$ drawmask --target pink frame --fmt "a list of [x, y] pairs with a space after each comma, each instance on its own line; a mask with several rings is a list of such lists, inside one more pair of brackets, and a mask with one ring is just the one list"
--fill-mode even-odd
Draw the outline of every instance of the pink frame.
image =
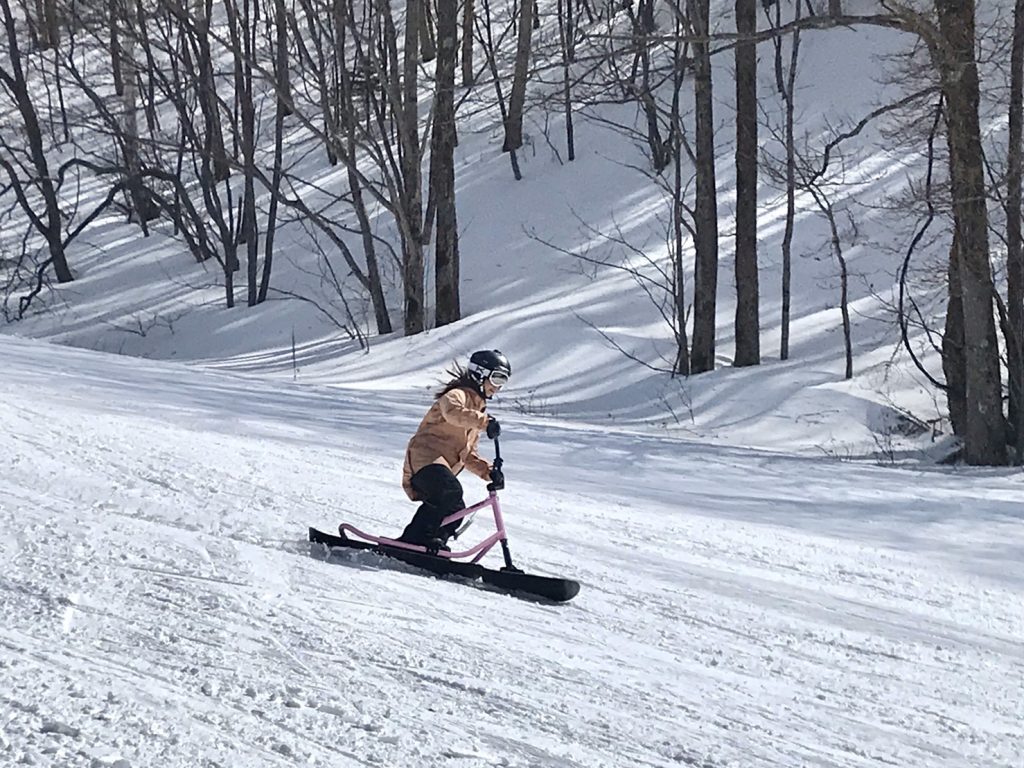
[[[494, 515], [496, 531], [481, 542], [467, 550], [459, 552], [449, 552], [442, 550], [436, 553], [439, 556], [453, 559], [473, 556], [472, 563], [478, 563], [495, 544], [506, 540], [506, 534], [499, 500], [496, 491], [490, 491], [488, 498], [469, 507], [463, 509], [443, 519], [442, 526], [459, 521], [485, 507], [490, 506]], [[424, 553], [428, 552], [426, 547], [383, 537], [374, 536], [366, 533], [347, 523], [342, 523], [339, 527], [339, 531], [342, 536], [350, 533], [362, 539], [381, 545]]]

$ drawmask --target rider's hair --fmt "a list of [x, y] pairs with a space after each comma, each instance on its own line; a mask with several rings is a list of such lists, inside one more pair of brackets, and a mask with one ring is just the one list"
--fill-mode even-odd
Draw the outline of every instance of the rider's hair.
[[482, 388], [480, 383], [467, 369], [457, 362], [453, 362], [450, 368], [446, 369], [446, 374], [450, 377], [448, 382], [439, 390], [435, 394], [435, 399], [439, 399], [452, 390], [461, 388], [470, 390], [482, 395]]

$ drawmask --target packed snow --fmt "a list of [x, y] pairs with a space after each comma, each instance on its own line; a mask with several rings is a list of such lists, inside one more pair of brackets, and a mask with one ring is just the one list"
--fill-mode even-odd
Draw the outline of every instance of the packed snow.
[[[0, 763], [72, 766], [707, 766], [1020, 766], [1024, 760], [1024, 508], [1019, 472], [898, 468], [730, 448], [526, 416], [507, 406], [514, 385], [492, 407], [502, 421], [508, 485], [503, 497], [513, 557], [530, 571], [574, 577], [584, 585], [574, 602], [557, 606], [517, 599], [471, 583], [435, 578], [367, 552], [329, 558], [305, 541], [307, 525], [330, 530], [344, 519], [383, 533], [398, 531], [413, 511], [398, 485], [403, 447], [430, 397], [288, 384], [7, 338], [2, 338], [0, 518]], [[469, 478], [467, 498], [483, 496], [482, 484]], [[464, 536], [484, 536], [488, 526], [480, 519]]]
[[[99, 217], [69, 251], [75, 282], [43, 291], [29, 314], [0, 334], [0, 765], [136, 768], [337, 766], [569, 768], [871, 766], [1021, 768], [1024, 751], [1024, 479], [1018, 470], [970, 470], [931, 463], [949, 448], [940, 399], [900, 351], [892, 310], [896, 271], [917, 220], [884, 209], [922, 171], [921, 158], [871, 126], [847, 151], [836, 199], [858, 224], [843, 233], [851, 277], [855, 378], [844, 382], [837, 277], [824, 222], [802, 204], [794, 244], [792, 360], [779, 362], [781, 193], [762, 177], [759, 217], [763, 366], [733, 370], [731, 61], [719, 55], [716, 65], [721, 237], [717, 371], [682, 381], [665, 373], [674, 351], [669, 327], [629, 274], [584, 259], [623, 264], [615, 234], [664, 267], [666, 202], [646, 174], [640, 148], [579, 115], [576, 162], [563, 162], [559, 118], [535, 108], [527, 116], [522, 182], [512, 183], [496, 109], [475, 112], [461, 124], [457, 168], [464, 321], [416, 337], [370, 337], [368, 353], [336, 326], [342, 305], [301, 222], [282, 223], [272, 286], [318, 304], [276, 294], [260, 307], [224, 309], [222, 274], [192, 261], [181, 243], [159, 227], [146, 239], [117, 212]], [[331, 531], [343, 520], [377, 533], [397, 534], [414, 511], [399, 485], [404, 448], [448, 362], [497, 345], [513, 359], [513, 380], [491, 407], [501, 422], [507, 486], [501, 496], [514, 559], [525, 570], [579, 580], [582, 592], [565, 606], [529, 601], [362, 553], [330, 555], [305, 541], [308, 525]], [[899, 33], [850, 29], [805, 35], [798, 92], [799, 128], [814, 149], [900, 91], [886, 74], [886, 56], [907, 47]], [[291, 129], [286, 153], [298, 174], [334, 194], [345, 189], [344, 174], [326, 165], [318, 140]], [[911, 266], [919, 285], [942, 273], [946, 242], [938, 233]], [[761, 48], [764, 117], [777, 120], [770, 51]], [[390, 307], [398, 315], [401, 293], [393, 262], [384, 260]], [[599, 117], [643, 123], [634, 106], [604, 107]], [[941, 319], [941, 290], [918, 295], [927, 316]], [[12, 225], [0, 233], [0, 249], [17, 253], [23, 233]], [[375, 234], [398, 240], [383, 211], [376, 211]], [[483, 497], [483, 483], [466, 477], [467, 501]], [[938, 369], [923, 334], [914, 332], [926, 364]], [[106, 190], [83, 186], [82, 210]], [[482, 514], [464, 540], [490, 533]]]

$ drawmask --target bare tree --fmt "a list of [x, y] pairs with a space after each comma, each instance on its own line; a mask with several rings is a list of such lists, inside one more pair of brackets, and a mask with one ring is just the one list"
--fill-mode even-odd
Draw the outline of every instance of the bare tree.
[[256, 116], [253, 87], [253, 62], [255, 54], [254, 38], [256, 27], [251, 4], [256, 0], [243, 0], [240, 8], [236, 0], [225, 0], [234, 65], [234, 94], [241, 117], [232, 132], [241, 148], [243, 175], [243, 196], [241, 202], [238, 241], [246, 245], [247, 267], [247, 304], [254, 307], [258, 298], [258, 227], [255, 199], [255, 152]]
[[[477, 28], [479, 41], [484, 49], [487, 65], [490, 72], [503, 125], [508, 126], [510, 118], [510, 110], [506, 101], [502, 87], [502, 81], [497, 62], [497, 48], [493, 31], [490, 4], [489, 0], [481, 0], [483, 9], [483, 19], [477, 18]], [[517, 181], [522, 179], [517, 154], [517, 148], [511, 148], [508, 152], [514, 177]], [[508, 134], [506, 127], [506, 142]]]
[[734, 365], [739, 366], [757, 365], [760, 361], [759, 324], [759, 295], [757, 253], [757, 178], [758, 174], [757, 117], [757, 68], [755, 35], [757, 31], [757, 0], [736, 0], [735, 8], [738, 39], [735, 49], [736, 85], [736, 198], [735, 271], [737, 298], [735, 324], [735, 350]]
[[120, 28], [123, 14], [121, 0], [108, 0], [107, 5], [109, 32], [110, 37], [109, 46], [111, 57], [111, 68], [113, 75], [115, 93], [119, 96], [123, 95], [123, 82], [121, 74]]
[[462, 85], [467, 88], [475, 85], [475, 75], [473, 67], [473, 53], [475, 6], [475, 0], [464, 0], [463, 7], [462, 34], [461, 62], [462, 68]]
[[210, 157], [213, 181], [220, 182], [226, 180], [230, 173], [230, 166], [225, 147], [221, 125], [221, 116], [218, 109], [216, 85], [214, 77], [210, 40], [210, 29], [212, 10], [212, 0], [196, 0], [195, 8], [197, 15], [193, 24], [188, 24], [188, 30], [192, 37], [198, 69], [196, 84], [199, 105], [204, 122], [205, 152]]
[[575, 28], [573, 10], [574, 0], [557, 0], [557, 15], [562, 63], [564, 116], [566, 133], [567, 157], [570, 162], [575, 161], [575, 139], [573, 117], [571, 64], [574, 58], [574, 42]]
[[[402, 257], [398, 264], [407, 293], [403, 301], [408, 334], [424, 327], [424, 245], [428, 240], [420, 191], [422, 155], [418, 98], [416, 35], [403, 41], [409, 66], [399, 65], [399, 40], [389, 4], [366, 4], [360, 19], [351, 0], [330, 0], [325, 8], [315, 0], [301, 0], [306, 30], [295, 35], [301, 63], [316, 84], [313, 103], [321, 112], [324, 128], [314, 133], [324, 141], [330, 163], [344, 162], [349, 188], [345, 201], [356, 215], [366, 260], [366, 275], [358, 280], [369, 291], [379, 333], [389, 333], [391, 326], [382, 285], [377, 248], [381, 240], [375, 233], [370, 206], [375, 204], [392, 216], [402, 247]], [[309, 188], [320, 196], [325, 191], [310, 183]], [[303, 110], [296, 106], [296, 115], [303, 120]], [[344, 241], [330, 237], [340, 249]]]
[[437, 327], [460, 320], [458, 234], [456, 217], [454, 151], [456, 140], [454, 93], [458, 25], [457, 0], [438, 0], [438, 53], [436, 67], [437, 90], [435, 94], [430, 177], [432, 198], [437, 202], [437, 221], [435, 263], [435, 310]]
[[[677, 36], [673, 49], [673, 82], [670, 121], [671, 146], [673, 157], [673, 176], [671, 189], [672, 215], [671, 237], [672, 279], [671, 283], [674, 309], [671, 325], [675, 339], [677, 351], [673, 373], [687, 377], [692, 371], [692, 360], [687, 329], [687, 306], [685, 286], [684, 251], [685, 236], [695, 234], [695, 229], [687, 225], [684, 218], [685, 206], [684, 198], [685, 194], [683, 163], [685, 140], [680, 103], [680, 96], [686, 72], [688, 49], [677, 37], [681, 27], [681, 21], [678, 16], [675, 21]], [[689, 159], [697, 159], [692, 157], [692, 151], [687, 147]]]
[[519, 0], [520, 4], [517, 47], [508, 111], [505, 121], [505, 138], [502, 151], [509, 152], [519, 149], [523, 143], [522, 131], [523, 115], [530, 59], [533, 25], [533, 18], [535, 11], [535, 0]]
[[[364, 182], [358, 168], [357, 147], [357, 129], [358, 119], [357, 96], [350, 69], [343, 54], [338, 72], [342, 103], [343, 155], [346, 168], [352, 205], [358, 221], [367, 267], [366, 286], [371, 296], [378, 333], [385, 334], [393, 332], [383, 289], [376, 244], [372, 229], [369, 212], [363, 194]], [[387, 72], [375, 70], [367, 56], [364, 42], [358, 37], [352, 3], [341, 0], [334, 0], [335, 34], [341, 53], [345, 52], [346, 28], [350, 32], [355, 47], [352, 70], [364, 72], [363, 88], [367, 91], [367, 115], [369, 115], [369, 93], [373, 87], [372, 80], [385, 81]]]
[[[14, 165], [21, 165], [12, 147], [4, 141], [0, 149], [0, 165], [6, 173], [19, 204], [32, 226], [46, 240], [49, 256], [40, 269], [40, 278], [47, 267], [51, 265], [60, 284], [72, 281], [73, 276], [66, 259], [64, 242], [62, 214], [50, 169], [39, 119], [24, 72], [18, 32], [18, 22], [10, 7], [9, 0], [0, 0], [0, 11], [3, 15], [4, 31], [7, 39], [8, 62], [0, 62], [0, 81], [12, 100], [20, 117], [26, 143], [27, 167], [32, 170], [22, 176]], [[41, 199], [41, 212], [33, 197], [38, 194]]]
[[690, 372], [697, 373], [713, 370], [715, 363], [718, 257], [718, 214], [716, 181], [712, 70], [710, 44], [707, 40], [710, 34], [710, 0], [687, 0], [688, 17], [695, 40], [693, 47], [695, 114], [695, 137], [696, 151], [694, 160], [696, 173], [695, 204], [695, 239], [693, 349], [690, 362]]
[[271, 196], [267, 218], [263, 267], [256, 302], [261, 303], [267, 299], [274, 256], [274, 242], [276, 230], [278, 205], [281, 194], [281, 184], [283, 167], [283, 140], [284, 118], [292, 112], [291, 105], [290, 88], [285, 85], [290, 82], [288, 71], [287, 32], [288, 24], [284, 0], [274, 0], [274, 27], [276, 34], [274, 45], [274, 74], [281, 87], [275, 100], [274, 147], [272, 179], [269, 191]]
[[[639, 15], [635, 14], [631, 6], [627, 6], [626, 11], [632, 27], [637, 50], [632, 72], [626, 83], [628, 93], [635, 96], [646, 118], [646, 137], [650, 156], [655, 173], [660, 173], [668, 167], [672, 160], [672, 145], [661, 135], [661, 120], [660, 110], [655, 95], [658, 84], [652, 76], [652, 47], [648, 41], [653, 32], [653, 21], [650, 10], [651, 4], [650, 0], [642, 0]], [[639, 82], [635, 75], [639, 68]]]
[[[933, 0], [934, 16], [896, 0], [879, 0], [886, 14], [869, 16], [831, 16], [828, 25], [862, 23], [901, 29], [916, 34], [925, 46], [941, 82], [949, 159], [949, 183], [954, 224], [954, 243], [950, 258], [950, 298], [947, 310], [947, 334], [943, 346], [943, 361], [949, 389], [951, 415], [955, 410], [953, 383], [963, 377], [965, 407], [960, 434], [964, 444], [964, 457], [968, 464], [992, 465], [1006, 463], [1005, 422], [1002, 407], [999, 352], [993, 308], [995, 295], [989, 258], [987, 197], [979, 113], [980, 87], [976, 54], [975, 3], [971, 0]], [[806, 25], [821, 26], [820, 18], [806, 19]], [[950, 355], [959, 355], [962, 349], [962, 367]]]
[[[849, 308], [849, 280], [847, 264], [842, 247], [842, 241], [837, 220], [837, 210], [828, 193], [820, 182], [812, 178], [803, 186], [812, 196], [817, 206], [829, 225], [831, 251], [837, 262], [840, 276], [840, 309], [842, 322], [845, 358], [844, 378], [848, 380], [853, 378], [852, 335]], [[853, 220], [847, 208], [845, 212], [853, 229]]]
[[1005, 426], [1002, 407], [1000, 367], [993, 308], [994, 289], [989, 259], [988, 218], [979, 114], [979, 83], [975, 49], [975, 0], [935, 0], [939, 33], [934, 52], [941, 77], [946, 106], [947, 139], [950, 155], [950, 184], [959, 249], [957, 255], [963, 309], [967, 412], [964, 436], [965, 458], [969, 464], [997, 465], [1006, 463]]
[[1024, 464], [1024, 249], [1021, 231], [1022, 209], [1022, 169], [1024, 165], [1022, 141], [1024, 134], [1024, 0], [1018, 0], [1015, 4], [1010, 66], [1009, 123], [1006, 209], [1007, 221], [1006, 235], [1007, 243], [1007, 295], [1009, 332], [1007, 336], [1010, 398], [1009, 414], [1015, 437], [1017, 464]]
[[[794, 134], [795, 88], [799, 56], [801, 30], [797, 27], [792, 34], [790, 40], [790, 52], [788, 66], [784, 66], [783, 55], [784, 47], [782, 37], [773, 38], [775, 53], [775, 71], [776, 85], [784, 104], [784, 123], [786, 212], [784, 233], [782, 243], [781, 328], [780, 359], [789, 360], [792, 256], [792, 247], [796, 209], [795, 201], [796, 179], [795, 146]], [[774, 19], [770, 19], [776, 28], [781, 26], [781, 3], [776, 3]], [[794, 2], [794, 21], [799, 22], [802, 16], [802, 7], [799, 1]]]
[[419, 138], [418, 93], [418, 34], [423, 0], [406, 0], [406, 25], [403, 56], [401, 109], [399, 113], [398, 130], [401, 155], [402, 193], [399, 221], [402, 231], [404, 292], [405, 300], [404, 326], [406, 336], [418, 333], [425, 329], [423, 231], [421, 172], [422, 159]]
[[142, 179], [142, 165], [139, 153], [139, 142], [137, 121], [138, 107], [138, 73], [134, 50], [130, 48], [118, 57], [123, 68], [122, 79], [123, 122], [122, 129], [123, 140], [122, 144], [127, 188], [129, 193], [130, 211], [138, 222], [144, 236], [149, 237], [148, 222], [158, 217], [158, 212], [150, 201]]

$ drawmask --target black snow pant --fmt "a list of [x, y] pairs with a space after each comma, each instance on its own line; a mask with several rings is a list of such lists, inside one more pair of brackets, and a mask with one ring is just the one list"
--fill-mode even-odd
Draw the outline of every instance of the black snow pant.
[[412, 543], [422, 543], [431, 538], [439, 538], [445, 541], [458, 529], [459, 522], [452, 523], [442, 529], [441, 522], [447, 516], [464, 508], [463, 489], [459, 481], [449, 468], [440, 464], [430, 464], [417, 471], [411, 478], [412, 487], [422, 501], [412, 520], [406, 527], [400, 539]]

